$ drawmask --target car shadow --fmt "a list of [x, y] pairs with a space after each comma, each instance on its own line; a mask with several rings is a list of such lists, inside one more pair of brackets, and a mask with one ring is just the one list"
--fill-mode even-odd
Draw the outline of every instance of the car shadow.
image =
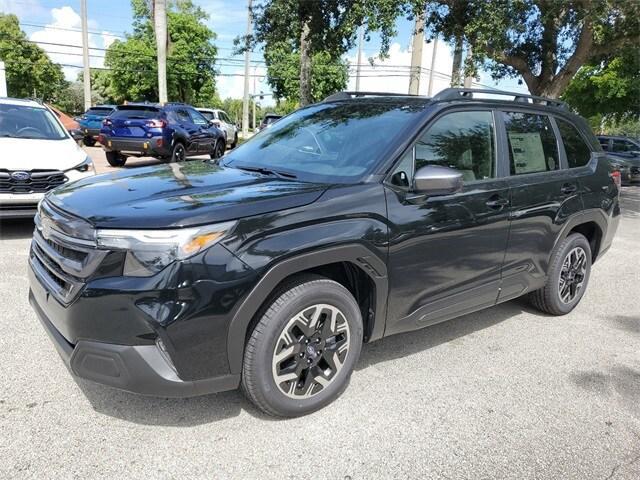
[[[237, 416], [243, 411], [261, 420], [274, 421], [282, 420], [264, 414], [252, 405], [239, 390], [183, 399], [168, 399], [142, 396], [114, 389], [80, 379], [75, 380], [95, 410], [100, 413], [136, 424], [181, 427], [188, 427], [216, 422]], [[361, 356], [356, 368], [363, 376], [369, 367], [430, 349], [493, 326], [525, 311], [533, 312], [522, 299], [513, 301], [416, 331], [396, 335], [364, 346]]]
[[33, 236], [34, 225], [32, 217], [25, 219], [10, 219], [0, 220], [0, 240], [29, 239]]

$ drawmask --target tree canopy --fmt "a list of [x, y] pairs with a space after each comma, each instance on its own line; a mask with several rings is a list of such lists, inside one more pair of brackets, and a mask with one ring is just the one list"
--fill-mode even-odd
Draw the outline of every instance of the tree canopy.
[[[411, 13], [411, 2], [392, 0], [318, 0], [310, 1], [288, 0], [269, 0], [253, 8], [254, 24], [254, 35], [249, 39], [252, 45], [263, 44], [268, 67], [274, 64], [278, 54], [287, 54], [283, 64], [289, 73], [299, 65], [298, 93], [300, 104], [304, 105], [318, 99], [316, 95], [331, 92], [330, 86], [343, 89], [347, 66], [339, 58], [355, 45], [358, 27], [364, 26], [368, 38], [370, 32], [379, 31], [381, 38], [381, 53], [385, 54], [388, 50], [390, 41], [396, 33], [396, 19], [401, 15]], [[284, 76], [275, 68], [269, 68], [267, 81], [290, 100], [295, 81], [290, 74]]]
[[636, 119], [640, 121], [640, 51], [634, 47], [629, 47], [621, 50], [618, 54], [604, 58], [597, 62], [592, 62], [582, 67], [569, 85], [562, 98], [566, 101], [584, 117], [590, 117], [601, 115], [619, 121]]
[[[168, 37], [167, 76], [168, 96], [170, 100], [192, 103], [211, 103], [215, 95], [215, 66], [217, 49], [212, 42], [217, 36], [204, 22], [208, 17], [204, 11], [190, 0], [178, 0], [171, 3], [167, 13]], [[109, 89], [115, 100], [144, 100], [155, 101], [158, 97], [156, 51], [153, 19], [152, 4], [144, 0], [131, 0], [134, 17], [133, 32], [123, 41], [116, 41], [108, 49], [105, 60], [105, 66], [109, 68]]]
[[7, 15], [0, 13], [0, 60], [4, 61], [5, 65], [8, 95], [15, 97], [36, 97], [46, 101], [53, 101], [67, 86], [61, 67], [51, 61], [43, 49], [34, 43], [29, 41], [26, 35], [21, 31], [18, 18], [14, 15]]
[[[489, 68], [495, 78], [522, 76], [531, 93], [556, 98], [562, 93], [581, 66], [595, 58], [614, 53], [625, 46], [638, 45], [640, 41], [640, 2], [625, 0], [494, 0], [432, 0], [427, 3], [428, 15], [434, 32], [442, 33], [446, 38], [462, 33], [467, 44], [472, 46], [475, 63]], [[424, 1], [416, 1], [416, 9], [423, 8]]]

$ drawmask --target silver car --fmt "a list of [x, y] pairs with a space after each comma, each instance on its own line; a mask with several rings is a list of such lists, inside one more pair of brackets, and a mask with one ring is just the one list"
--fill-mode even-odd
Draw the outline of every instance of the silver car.
[[238, 139], [238, 129], [236, 125], [229, 117], [227, 113], [222, 110], [205, 108], [197, 108], [198, 111], [212, 124], [222, 130], [225, 136], [228, 147], [233, 149], [237, 145]]

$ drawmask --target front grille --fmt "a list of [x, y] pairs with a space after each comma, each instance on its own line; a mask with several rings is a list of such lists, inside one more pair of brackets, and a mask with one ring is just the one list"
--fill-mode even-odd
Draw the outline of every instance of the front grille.
[[0, 193], [24, 194], [39, 193], [45, 193], [65, 183], [68, 179], [62, 171], [56, 170], [35, 170], [27, 172], [30, 177], [23, 179], [19, 179], [12, 176], [17, 171], [5, 170], [0, 170]]
[[[95, 244], [87, 239], [90, 226], [80, 219], [68, 215], [49, 206], [45, 200], [34, 220], [36, 227], [33, 238], [30, 255], [31, 266], [42, 284], [57, 299], [65, 305], [71, 303], [79, 294], [87, 280], [96, 270], [108, 252], [96, 248]], [[69, 225], [75, 227], [84, 238], [78, 236], [74, 237]]]

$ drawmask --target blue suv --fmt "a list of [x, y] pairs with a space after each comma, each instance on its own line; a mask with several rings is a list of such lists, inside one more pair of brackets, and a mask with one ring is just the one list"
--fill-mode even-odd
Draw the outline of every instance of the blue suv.
[[105, 150], [107, 160], [111, 166], [118, 167], [123, 166], [129, 156], [139, 157], [150, 156], [176, 162], [184, 161], [188, 156], [208, 154], [214, 159], [220, 157], [224, 154], [226, 146], [223, 132], [208, 121], [190, 105], [171, 103], [166, 105], [148, 104], [131, 104], [118, 106], [109, 117], [104, 119], [98, 140]]
[[89, 109], [82, 115], [74, 119], [79, 123], [80, 129], [84, 135], [83, 140], [84, 144], [90, 147], [94, 146], [101, 130], [103, 120], [113, 112], [115, 108], [115, 105], [97, 105]]

